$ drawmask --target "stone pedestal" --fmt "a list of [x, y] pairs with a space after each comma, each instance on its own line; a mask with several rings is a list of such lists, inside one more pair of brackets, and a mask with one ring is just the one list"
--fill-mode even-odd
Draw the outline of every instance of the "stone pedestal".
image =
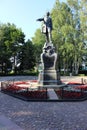
[[57, 53], [55, 53], [55, 48], [54, 48], [52, 43], [48, 43], [47, 45], [46, 42], [43, 48], [43, 53], [41, 55], [41, 60], [43, 68], [43, 70], [39, 73], [39, 77], [38, 82], [43, 84], [44, 85], [51, 85], [49, 84], [54, 85], [61, 84], [60, 77], [58, 71], [56, 69]]
[[55, 70], [48, 70], [50, 71], [46, 70], [43, 70], [43, 71], [39, 73], [39, 80], [38, 78], [39, 83], [43, 84], [44, 85], [51, 85], [49, 84], [54, 85], [61, 84], [59, 73]]

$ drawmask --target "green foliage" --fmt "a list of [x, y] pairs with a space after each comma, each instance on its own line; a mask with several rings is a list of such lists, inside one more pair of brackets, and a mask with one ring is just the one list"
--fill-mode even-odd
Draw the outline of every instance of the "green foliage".
[[40, 54], [42, 53], [42, 49], [45, 42], [45, 36], [42, 34], [40, 29], [37, 29], [35, 33], [35, 35], [32, 39], [32, 41], [35, 47], [35, 52], [36, 60], [37, 64], [40, 60]]
[[[17, 27], [13, 24], [8, 23], [6, 24], [0, 24], [0, 49], [1, 47], [0, 56], [0, 63], [2, 71], [2, 73], [7, 73], [8, 68], [12, 66], [11, 63], [10, 59], [13, 55], [14, 58], [21, 50], [20, 47], [21, 49], [21, 45], [19, 44], [24, 44], [24, 39], [25, 35], [24, 34], [21, 30], [22, 29], [15, 28]], [[15, 63], [15, 58], [14, 61]], [[15, 64], [14, 67], [15, 69]]]
[[73, 56], [73, 54], [72, 56], [74, 46], [73, 43], [74, 30], [73, 23], [73, 18], [70, 7], [65, 3], [61, 3], [57, 0], [51, 13], [53, 22], [53, 29], [54, 29], [52, 33], [53, 35], [53, 42], [55, 45], [57, 49], [58, 57], [58, 66], [60, 70], [63, 68], [68, 70], [68, 67], [69, 69], [71, 63], [70, 63]]
[[34, 69], [35, 63], [35, 53], [34, 52], [35, 48], [33, 43], [32, 45], [32, 43], [29, 39], [24, 45], [22, 49], [22, 52], [20, 58], [21, 56], [21, 70], [27, 70], [25, 69], [29, 70], [27, 69], [31, 70]]
[[32, 41], [34, 44], [38, 44], [39, 46], [39, 44], [43, 44], [44, 41], [45, 43], [45, 38], [43, 34], [42, 34], [40, 29], [37, 29], [35, 33], [35, 35], [32, 39]]
[[[59, 70], [64, 69], [65, 72], [63, 73], [66, 73], [66, 70], [76, 74], [78, 73], [79, 66], [82, 64], [82, 60], [84, 55], [86, 52], [86, 47], [84, 43], [85, 43], [87, 35], [83, 33], [81, 27], [81, 23], [82, 23], [80, 18], [81, 12], [80, 14], [81, 7], [80, 2], [77, 0], [67, 0], [68, 3], [63, 3], [65, 2], [60, 3], [59, 0], [56, 0], [55, 4], [51, 12], [51, 14], [53, 22], [53, 33], [52, 31], [53, 38], [53, 42], [55, 45], [57, 50], [58, 56], [58, 66]], [[86, 6], [87, 8], [86, 0], [85, 2], [81, 2], [85, 4], [85, 10], [87, 9]], [[85, 24], [85, 28], [87, 23], [86, 18], [83, 20]], [[85, 39], [84, 41], [82, 40]], [[83, 35], [84, 34], [84, 38]], [[84, 13], [85, 15], [85, 12]]]

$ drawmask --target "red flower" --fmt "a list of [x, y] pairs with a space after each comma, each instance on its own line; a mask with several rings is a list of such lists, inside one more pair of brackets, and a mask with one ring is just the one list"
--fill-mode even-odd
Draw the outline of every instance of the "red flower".
[[29, 84], [29, 82], [27, 83], [27, 81], [22, 81], [20, 82], [16, 82], [13, 84], [19, 85], [20, 84]]
[[82, 83], [76, 82], [69, 82], [68, 85], [84, 85]]
[[[81, 92], [70, 91], [64, 90], [63, 89], [63, 94], [61, 90], [57, 90], [56, 92], [59, 97], [62, 98], [74, 99], [76, 99], [81, 98], [82, 94]], [[63, 96], [64, 97], [62, 97], [62, 96]]]
[[80, 85], [82, 86], [77, 86], [74, 88], [78, 89], [82, 89], [87, 90], [87, 85]]
[[30, 82], [37, 82], [37, 80], [30, 80]]

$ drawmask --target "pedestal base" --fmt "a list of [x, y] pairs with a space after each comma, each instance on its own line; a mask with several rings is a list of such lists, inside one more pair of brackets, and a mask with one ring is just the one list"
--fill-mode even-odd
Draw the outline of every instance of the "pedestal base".
[[61, 84], [60, 77], [58, 71], [54, 70], [43, 70], [43, 71], [39, 73], [39, 77], [38, 81], [40, 84], [47, 85], [56, 85]]

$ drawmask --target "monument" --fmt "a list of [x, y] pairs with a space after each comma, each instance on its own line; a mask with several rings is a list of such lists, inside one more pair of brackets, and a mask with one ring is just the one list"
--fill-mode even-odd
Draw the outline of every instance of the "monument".
[[52, 17], [51, 19], [50, 14], [51, 13], [47, 12], [44, 18], [40, 18], [36, 20], [39, 21], [43, 21], [42, 28], [42, 33], [44, 33], [46, 37], [46, 41], [44, 45], [42, 54], [41, 55], [41, 61], [43, 68], [41, 72], [39, 73], [39, 77], [38, 82], [43, 84], [44, 85], [51, 85], [49, 84], [54, 85], [61, 84], [59, 73], [58, 73], [56, 65], [57, 61], [57, 53], [55, 52], [55, 48], [52, 42]]
[[52, 20], [50, 16], [50, 13], [48, 11], [45, 16], [43, 17], [45, 18], [40, 18], [36, 20], [39, 21], [43, 21], [42, 27], [42, 31], [41, 29], [42, 33], [44, 33], [46, 37], [46, 43], [51, 43], [52, 41], [52, 33], [51, 35], [52, 29]]

